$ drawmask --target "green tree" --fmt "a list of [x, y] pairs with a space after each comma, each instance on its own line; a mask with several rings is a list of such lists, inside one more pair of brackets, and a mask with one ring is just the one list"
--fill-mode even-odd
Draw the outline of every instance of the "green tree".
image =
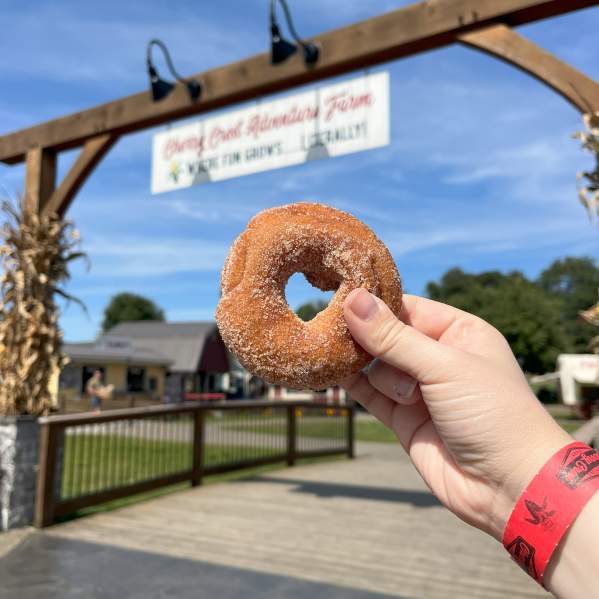
[[313, 319], [316, 315], [327, 307], [328, 303], [322, 300], [317, 300], [302, 304], [296, 311], [297, 316], [304, 321], [309, 321]]
[[102, 330], [105, 332], [117, 325], [118, 323], [126, 321], [138, 321], [142, 320], [165, 321], [164, 311], [151, 300], [139, 295], [124, 292], [113, 296], [104, 312], [104, 318], [102, 324]]
[[507, 339], [522, 368], [526, 371], [538, 373], [554, 370], [557, 355], [563, 352], [567, 345], [567, 337], [561, 322], [559, 301], [547, 295], [541, 288], [518, 272], [513, 272], [506, 275], [496, 271], [473, 275], [456, 268], [449, 271], [444, 275], [439, 283], [429, 283], [427, 289], [429, 296], [433, 299], [444, 302], [477, 315], [494, 325]]
[[562, 321], [569, 338], [569, 346], [568, 351], [585, 353], [589, 351], [589, 342], [596, 334], [596, 328], [582, 320], [579, 316], [579, 311], [587, 309], [597, 302], [597, 291], [599, 287], [599, 269], [590, 257], [568, 257], [554, 262], [542, 272], [537, 281], [539, 285], [546, 293], [559, 301]]

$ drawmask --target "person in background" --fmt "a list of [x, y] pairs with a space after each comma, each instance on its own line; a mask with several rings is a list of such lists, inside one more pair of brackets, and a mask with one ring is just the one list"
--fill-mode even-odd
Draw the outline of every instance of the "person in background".
[[94, 412], [98, 413], [101, 411], [102, 397], [103, 386], [102, 381], [103, 373], [97, 368], [86, 384], [86, 391], [90, 399], [91, 405]]

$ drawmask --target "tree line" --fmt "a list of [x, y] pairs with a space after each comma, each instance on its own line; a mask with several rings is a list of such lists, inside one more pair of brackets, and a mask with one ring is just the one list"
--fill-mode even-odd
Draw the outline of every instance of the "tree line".
[[[561, 353], [589, 353], [589, 342], [598, 332], [596, 328], [583, 321], [579, 316], [580, 311], [588, 308], [596, 302], [599, 285], [599, 269], [592, 258], [586, 257], [567, 257], [553, 262], [534, 279], [529, 279], [521, 272], [488, 271], [471, 275], [458, 268], [449, 269], [438, 282], [429, 282], [426, 287], [427, 295], [432, 299], [446, 303], [479, 316], [492, 324], [506, 337], [523, 370], [532, 373], [542, 373], [554, 370], [557, 356]], [[149, 299], [131, 293], [122, 293], [113, 297], [104, 312], [103, 331], [108, 331], [119, 322], [130, 320], [164, 320], [164, 312]], [[327, 302], [320, 300], [302, 304], [296, 312], [302, 320], [308, 321], [327, 306]]]
[[[469, 274], [458, 268], [449, 269], [438, 282], [429, 282], [426, 287], [428, 297], [451, 305], [479, 316], [492, 324], [506, 337], [523, 370], [532, 373], [541, 373], [554, 370], [557, 356], [561, 353], [589, 353], [589, 341], [598, 333], [597, 329], [582, 320], [579, 316], [580, 311], [588, 308], [596, 302], [599, 285], [599, 271], [593, 259], [586, 257], [567, 257], [553, 262], [534, 279], [527, 278], [522, 272], [513, 271], [506, 274], [499, 271], [488, 271], [477, 274]], [[327, 305], [323, 301], [303, 304], [296, 312], [303, 320], [310, 320]]]

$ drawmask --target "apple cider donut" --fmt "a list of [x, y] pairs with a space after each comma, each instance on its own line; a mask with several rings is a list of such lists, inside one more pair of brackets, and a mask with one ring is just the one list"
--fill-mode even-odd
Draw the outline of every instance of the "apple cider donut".
[[[346, 325], [343, 314], [343, 301], [354, 288], [362, 287], [379, 297], [398, 315], [401, 309], [402, 292], [399, 274], [389, 251], [367, 226], [348, 213], [317, 203], [297, 203], [266, 210], [255, 216], [234, 243], [225, 262], [221, 279], [221, 298], [216, 311], [216, 318], [223, 340], [245, 368], [268, 382], [298, 389], [323, 389], [360, 370], [373, 358], [353, 340]], [[308, 322], [304, 322], [290, 309], [285, 297], [285, 287], [290, 276], [297, 272], [303, 273], [311, 284], [324, 291], [336, 290], [327, 308]]]

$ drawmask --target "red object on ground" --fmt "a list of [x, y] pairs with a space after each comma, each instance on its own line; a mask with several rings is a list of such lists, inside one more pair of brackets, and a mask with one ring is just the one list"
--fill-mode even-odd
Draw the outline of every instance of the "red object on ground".
[[553, 553], [569, 528], [585, 505], [599, 488], [599, 453], [590, 447], [580, 442], [574, 442], [561, 449], [544, 465], [521, 495], [514, 508], [504, 531], [503, 544], [514, 560], [532, 577], [542, 585], [545, 569]]
[[197, 393], [189, 392], [185, 393], [183, 397], [185, 401], [206, 401], [225, 400], [226, 397], [224, 393]]

